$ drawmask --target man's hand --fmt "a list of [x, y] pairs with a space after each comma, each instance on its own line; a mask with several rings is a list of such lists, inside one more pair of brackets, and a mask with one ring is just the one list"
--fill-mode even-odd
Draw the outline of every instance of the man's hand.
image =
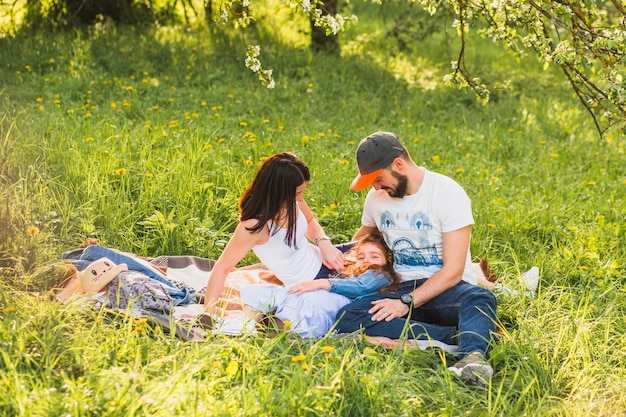
[[396, 318], [405, 317], [409, 312], [409, 306], [408, 306], [398, 299], [383, 298], [378, 300], [372, 301], [373, 307], [368, 312], [373, 315], [371, 319], [373, 321], [380, 321], [384, 320], [388, 322]]

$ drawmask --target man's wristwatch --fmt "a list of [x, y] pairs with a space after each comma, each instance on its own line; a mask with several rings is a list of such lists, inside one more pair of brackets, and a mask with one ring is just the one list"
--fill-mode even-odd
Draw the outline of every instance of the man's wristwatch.
[[401, 302], [410, 307], [413, 305], [413, 297], [410, 292], [405, 294], [402, 294], [400, 298]]

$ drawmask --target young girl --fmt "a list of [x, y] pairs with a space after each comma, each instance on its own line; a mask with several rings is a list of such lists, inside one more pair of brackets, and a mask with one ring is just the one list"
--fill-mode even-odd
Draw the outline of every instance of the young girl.
[[[303, 197], [303, 192], [310, 178], [309, 170], [305, 163], [292, 153], [284, 152], [273, 155], [263, 162], [254, 179], [240, 199], [240, 214], [239, 223], [231, 239], [213, 267], [206, 289], [204, 310], [211, 314], [217, 313], [216, 306], [228, 274], [247, 253], [252, 250], [266, 267], [288, 288], [302, 281], [313, 280], [325, 266], [332, 270], [340, 270], [344, 264], [343, 253], [333, 245], [313, 215]], [[306, 238], [316, 243], [315, 247]]]
[[382, 235], [375, 233], [364, 236], [353, 249], [356, 254], [356, 262], [346, 266], [340, 274], [333, 278], [321, 279], [299, 283], [290, 288], [288, 292], [300, 295], [306, 292], [322, 289], [345, 296], [352, 299], [373, 293], [384, 287], [387, 292], [394, 289], [400, 281], [400, 277], [393, 267], [393, 253], [387, 246]]
[[356, 256], [356, 262], [346, 267], [337, 277], [306, 281], [295, 284], [288, 288], [267, 284], [244, 285], [240, 290], [241, 299], [244, 304], [244, 313], [228, 317], [224, 327], [214, 332], [222, 334], [238, 334], [245, 331], [254, 331], [256, 321], [262, 320], [269, 311], [278, 323], [290, 321], [292, 330], [304, 337], [321, 337], [332, 329], [338, 310], [357, 297], [374, 293], [382, 289], [391, 290], [399, 283], [400, 276], [393, 270], [393, 256], [380, 234], [372, 234], [363, 237], [351, 250]]

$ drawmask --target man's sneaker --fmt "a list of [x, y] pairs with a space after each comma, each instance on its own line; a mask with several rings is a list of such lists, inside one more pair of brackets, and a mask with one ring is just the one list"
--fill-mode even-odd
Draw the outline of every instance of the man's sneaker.
[[468, 385], [477, 386], [486, 386], [493, 374], [493, 369], [489, 363], [485, 360], [483, 355], [479, 352], [472, 352], [452, 366], [447, 369], [452, 372], [467, 383]]

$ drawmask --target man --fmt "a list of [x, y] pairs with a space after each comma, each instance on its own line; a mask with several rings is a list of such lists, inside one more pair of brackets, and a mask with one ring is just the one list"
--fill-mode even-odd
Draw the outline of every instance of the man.
[[377, 294], [359, 299], [342, 308], [338, 314], [338, 331], [347, 333], [362, 329], [368, 336], [379, 336], [395, 339], [406, 337], [410, 339], [434, 339], [450, 345], [457, 345], [461, 361], [448, 369], [471, 385], [485, 385], [493, 374], [493, 369], [487, 361], [491, 336], [496, 329], [495, 323], [496, 299], [491, 292], [476, 285], [476, 277], [472, 271], [469, 247], [471, 226], [474, 222], [469, 198], [461, 186], [451, 179], [418, 166], [411, 158], [406, 148], [395, 134], [388, 132], [376, 132], [361, 141], [356, 152], [359, 174], [351, 184], [351, 189], [359, 190], [372, 186], [365, 200], [362, 217], [362, 225], [355, 235], [354, 240], [376, 228], [383, 234], [388, 245], [393, 250], [396, 269], [402, 276], [402, 282], [396, 292]]

